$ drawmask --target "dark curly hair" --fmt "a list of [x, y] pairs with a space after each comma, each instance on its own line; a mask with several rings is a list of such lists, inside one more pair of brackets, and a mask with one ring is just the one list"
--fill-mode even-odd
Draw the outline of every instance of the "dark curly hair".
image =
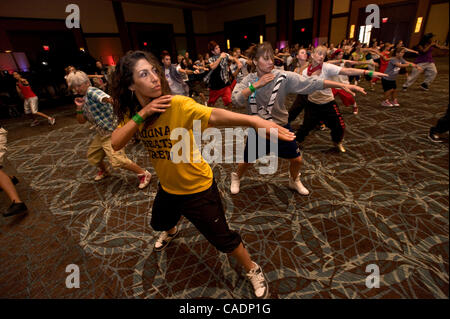
[[[143, 59], [147, 60], [150, 64], [156, 68], [161, 83], [162, 95], [167, 95], [171, 94], [170, 88], [166, 79], [159, 61], [150, 53], [142, 51], [128, 51], [119, 61], [116, 66], [112, 81], [112, 96], [114, 100], [114, 112], [118, 118], [119, 122], [123, 122], [124, 118], [129, 118], [140, 110], [143, 109], [136, 97], [128, 87], [134, 84], [133, 77], [133, 73], [136, 64], [139, 60]], [[152, 123], [161, 113], [155, 113], [155, 114], [146, 119], [146, 125]]]

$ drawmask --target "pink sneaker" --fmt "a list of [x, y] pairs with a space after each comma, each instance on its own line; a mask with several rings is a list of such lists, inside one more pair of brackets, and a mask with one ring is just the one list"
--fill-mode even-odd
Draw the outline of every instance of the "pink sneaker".
[[401, 106], [400, 105], [397, 100], [398, 99], [394, 99], [391, 103], [393, 106], [397, 107]]
[[382, 102], [381, 105], [382, 106], [387, 107], [391, 107], [395, 106], [388, 100], [386, 100]]

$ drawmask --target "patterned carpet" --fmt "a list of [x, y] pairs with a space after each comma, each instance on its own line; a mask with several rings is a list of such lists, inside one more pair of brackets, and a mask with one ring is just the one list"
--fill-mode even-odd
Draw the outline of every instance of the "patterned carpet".
[[[230, 227], [240, 233], [251, 255], [263, 268], [270, 284], [270, 297], [283, 299], [316, 298], [449, 298], [449, 206], [448, 133], [445, 143], [437, 144], [427, 139], [427, 132], [445, 112], [449, 99], [449, 58], [439, 58], [438, 75], [429, 92], [420, 91], [418, 81], [406, 92], [399, 92], [400, 108], [385, 108], [380, 106], [382, 91], [380, 84], [366, 95], [357, 97], [360, 115], [353, 115], [350, 108], [341, 108], [346, 123], [345, 144], [347, 152], [341, 155], [333, 147], [328, 131], [313, 131], [306, 139], [301, 180], [312, 192], [307, 197], [294, 194], [288, 187], [288, 164], [281, 159], [275, 175], [260, 175], [255, 168], [251, 169], [241, 183], [241, 192], [235, 196], [229, 193], [230, 176], [235, 164], [212, 164]], [[241, 269], [233, 259], [215, 250], [189, 222], [183, 219], [179, 236], [162, 252], [152, 251], [157, 235], [149, 225], [158, 179], [141, 144], [128, 145], [128, 156], [154, 174], [149, 188], [139, 192], [136, 176], [122, 169], [100, 182], [94, 182], [95, 169], [88, 165], [85, 154], [94, 132], [88, 126], [77, 125], [69, 106], [48, 112], [57, 115], [57, 127], [41, 127], [38, 133], [17, 135], [16, 131], [30, 130], [21, 119], [10, 119], [3, 122], [10, 133], [5, 171], [19, 177], [18, 190], [30, 208], [29, 215], [0, 220], [0, 298], [253, 298], [252, 290]], [[68, 264], [78, 264], [81, 275], [81, 289], [67, 289], [64, 284]], [[366, 266], [376, 264], [380, 272], [380, 288], [368, 288]], [[0, 192], [0, 209], [4, 210], [10, 202]], [[302, 121], [302, 114], [292, 126], [297, 127]], [[397, 84], [405, 82], [402, 75]], [[368, 89], [367, 81], [360, 84]]]

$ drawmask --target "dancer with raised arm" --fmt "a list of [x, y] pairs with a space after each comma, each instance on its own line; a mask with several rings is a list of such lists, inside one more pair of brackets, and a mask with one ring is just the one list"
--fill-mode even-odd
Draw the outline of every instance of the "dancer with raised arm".
[[16, 88], [18, 93], [24, 100], [24, 113], [31, 116], [32, 120], [33, 120], [30, 126], [35, 126], [40, 124], [36, 116], [37, 115], [47, 119], [50, 125], [55, 125], [56, 121], [54, 117], [51, 117], [43, 113], [38, 111], [38, 98], [31, 88], [29, 82], [18, 73], [14, 71], [13, 76], [16, 80]]
[[[147, 151], [159, 178], [160, 184], [153, 204], [151, 225], [154, 230], [162, 232], [154, 247], [156, 251], [162, 250], [175, 238], [179, 230], [177, 225], [182, 215], [186, 217], [206, 238], [219, 251], [230, 254], [243, 266], [257, 298], [266, 298], [269, 293], [268, 283], [261, 267], [252, 260], [238, 233], [229, 229], [222, 204], [220, 194], [214, 179], [212, 169], [200, 154], [193, 133], [194, 121], [198, 121], [202, 131], [209, 126], [249, 126], [255, 128], [264, 128], [268, 135], [270, 127], [278, 130], [278, 137], [282, 140], [294, 140], [294, 135], [286, 129], [256, 116], [250, 116], [231, 112], [223, 109], [204, 106], [187, 97], [179, 96], [170, 96], [170, 91], [162, 70], [157, 60], [147, 52], [139, 51], [130, 51], [117, 63], [113, 93], [116, 113], [121, 124], [112, 134], [112, 148], [117, 151], [124, 147], [134, 134], [138, 134]], [[189, 145], [186, 157], [181, 162], [175, 148], [180, 142]]]

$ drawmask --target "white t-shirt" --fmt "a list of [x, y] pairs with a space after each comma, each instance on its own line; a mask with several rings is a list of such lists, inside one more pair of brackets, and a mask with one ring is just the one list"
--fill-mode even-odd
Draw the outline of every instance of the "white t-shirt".
[[165, 76], [168, 82], [170, 88], [171, 86], [172, 88], [173, 82], [170, 76], [170, 69], [166, 68], [165, 69]]
[[189, 79], [187, 73], [180, 72], [181, 66], [182, 65], [177, 65], [176, 69], [177, 73], [181, 75], [181, 76], [185, 82], [189, 81]]
[[170, 69], [166, 68], [165, 69], [165, 75], [172, 93], [174, 95], [184, 95], [186, 94], [185, 90], [182, 85], [181, 86], [179, 82], [173, 80], [170, 75]]
[[[330, 102], [334, 100], [334, 96], [331, 89], [327, 88], [328, 89], [319, 90], [314, 92], [308, 96], [308, 100], [313, 103], [318, 104], [325, 104]], [[323, 63], [322, 69], [320, 75], [312, 75], [311, 77], [317, 78], [321, 80], [329, 80], [333, 77], [338, 75], [341, 70], [341, 67], [331, 64], [327, 63]], [[303, 72], [303, 76], [307, 76], [307, 68]]]
[[[349, 81], [349, 79], [347, 75], [338, 75], [330, 78], [330, 80], [337, 82], [343, 83], [346, 84], [350, 84]], [[341, 68], [345, 67], [345, 63], [341, 63], [340, 66]]]
[[288, 66], [290, 66], [293, 60], [294, 59], [290, 56], [288, 56], [286, 60], [287, 67]]

